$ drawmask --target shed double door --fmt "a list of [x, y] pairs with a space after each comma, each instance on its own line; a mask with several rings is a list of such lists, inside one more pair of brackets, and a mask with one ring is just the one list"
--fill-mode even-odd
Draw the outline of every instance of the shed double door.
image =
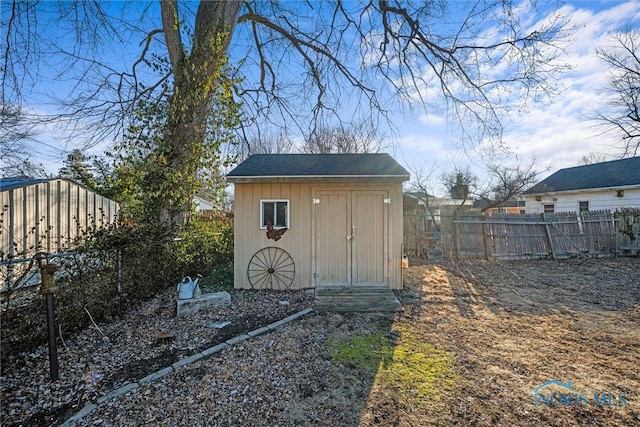
[[313, 200], [314, 210], [313, 224], [314, 242], [314, 272], [315, 284], [343, 286], [348, 285], [388, 285], [388, 196], [386, 191], [347, 190], [343, 191], [323, 191], [315, 191]]

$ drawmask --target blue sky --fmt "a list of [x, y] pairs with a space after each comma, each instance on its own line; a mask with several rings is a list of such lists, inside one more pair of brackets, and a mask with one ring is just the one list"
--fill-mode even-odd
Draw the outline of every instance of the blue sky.
[[[592, 119], [594, 108], [603, 108], [603, 101], [608, 95], [606, 88], [608, 68], [595, 56], [596, 48], [605, 48], [611, 45], [611, 33], [628, 28], [640, 29], [640, 1], [566, 1], [561, 10], [562, 15], [570, 16], [570, 22], [577, 27], [572, 43], [566, 48], [566, 62], [574, 68], [560, 77], [559, 83], [563, 89], [549, 104], [529, 105], [526, 111], [511, 111], [511, 121], [506, 121], [504, 140], [511, 149], [513, 154], [503, 156], [503, 163], [512, 164], [520, 161], [527, 163], [535, 158], [537, 170], [547, 170], [542, 178], [561, 168], [576, 166], [581, 157], [593, 152], [606, 156], [609, 161], [619, 157], [618, 138], [614, 135], [604, 134]], [[484, 160], [478, 150], [456, 150], [456, 126], [451, 126], [443, 115], [419, 114], [414, 124], [403, 130], [393, 155], [407, 166], [435, 163], [437, 171], [446, 171], [452, 168], [469, 166], [474, 173], [482, 176]], [[443, 191], [435, 186], [434, 191]]]
[[[616, 135], [602, 135], [596, 122], [589, 120], [595, 108], [601, 108], [606, 97], [607, 67], [596, 58], [595, 50], [611, 44], [611, 33], [627, 28], [640, 28], [640, 0], [623, 1], [566, 1], [559, 12], [570, 18], [570, 24], [577, 27], [571, 44], [567, 46], [564, 61], [574, 68], [561, 76], [558, 82], [563, 89], [550, 103], [529, 105], [526, 111], [511, 111], [509, 120], [505, 121], [504, 139], [511, 152], [502, 156], [500, 160], [507, 165], [519, 161], [527, 163], [535, 158], [537, 170], [548, 170], [547, 175], [560, 168], [575, 166], [582, 157], [593, 152], [614, 160], [618, 152], [615, 148], [617, 141]], [[431, 111], [427, 114], [416, 109], [411, 113], [398, 114], [394, 120], [397, 130], [397, 141], [386, 150], [410, 170], [422, 165], [433, 170], [434, 177], [456, 168], [470, 168], [482, 178], [486, 161], [482, 153], [482, 144], [474, 148], [467, 146], [464, 150], [459, 147], [459, 125], [437, 112]], [[53, 125], [40, 127], [40, 138], [48, 144], [34, 153], [34, 159], [43, 162], [52, 173], [56, 172], [66, 151], [73, 148], [73, 142], [62, 127]], [[63, 92], [66, 83], [60, 82], [51, 86], [37, 89], [43, 92], [56, 91]], [[442, 190], [434, 178], [432, 192], [442, 194]], [[527, 17], [532, 23], [545, 20], [546, 16]], [[39, 108], [45, 109], [51, 107], [41, 104]], [[93, 151], [100, 154], [99, 146]]]

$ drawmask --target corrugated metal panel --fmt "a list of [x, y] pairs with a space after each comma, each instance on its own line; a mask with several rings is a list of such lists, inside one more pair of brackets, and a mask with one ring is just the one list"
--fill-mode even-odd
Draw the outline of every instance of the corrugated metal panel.
[[82, 235], [85, 230], [92, 227], [101, 227], [116, 221], [118, 210], [117, 203], [71, 181], [63, 179], [49, 179], [45, 180], [21, 180], [20, 184], [4, 185], [8, 181], [4, 180], [0, 193], [1, 210], [0, 250], [4, 253], [3, 258], [28, 257], [40, 251], [51, 253], [62, 252], [73, 248], [75, 239]]

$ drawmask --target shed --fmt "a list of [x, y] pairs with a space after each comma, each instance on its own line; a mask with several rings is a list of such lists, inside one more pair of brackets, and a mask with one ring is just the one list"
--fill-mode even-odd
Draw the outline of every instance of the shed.
[[227, 180], [235, 185], [234, 204], [234, 283], [237, 288], [310, 288], [319, 285], [381, 285], [394, 289], [402, 288], [402, 257], [403, 223], [402, 182], [409, 180], [409, 173], [389, 155], [384, 153], [368, 154], [258, 154], [250, 156], [227, 175]]
[[116, 220], [118, 209], [117, 203], [85, 187], [70, 180], [58, 178], [35, 179], [23, 176], [0, 179], [0, 221], [3, 225], [3, 232], [0, 232], [0, 250], [6, 258], [33, 256], [35, 252], [59, 253], [72, 249], [74, 240], [90, 227], [99, 227], [112, 223]]

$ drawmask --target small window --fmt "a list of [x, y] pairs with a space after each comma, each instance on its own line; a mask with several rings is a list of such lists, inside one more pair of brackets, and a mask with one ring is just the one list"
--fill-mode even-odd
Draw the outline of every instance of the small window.
[[543, 207], [544, 213], [554, 213], [555, 209], [554, 208], [554, 204], [544, 204]]
[[589, 211], [589, 202], [587, 201], [579, 201], [579, 211], [580, 213]]
[[261, 200], [261, 211], [260, 226], [262, 229], [266, 229], [268, 224], [272, 224], [274, 228], [289, 228], [289, 200]]

